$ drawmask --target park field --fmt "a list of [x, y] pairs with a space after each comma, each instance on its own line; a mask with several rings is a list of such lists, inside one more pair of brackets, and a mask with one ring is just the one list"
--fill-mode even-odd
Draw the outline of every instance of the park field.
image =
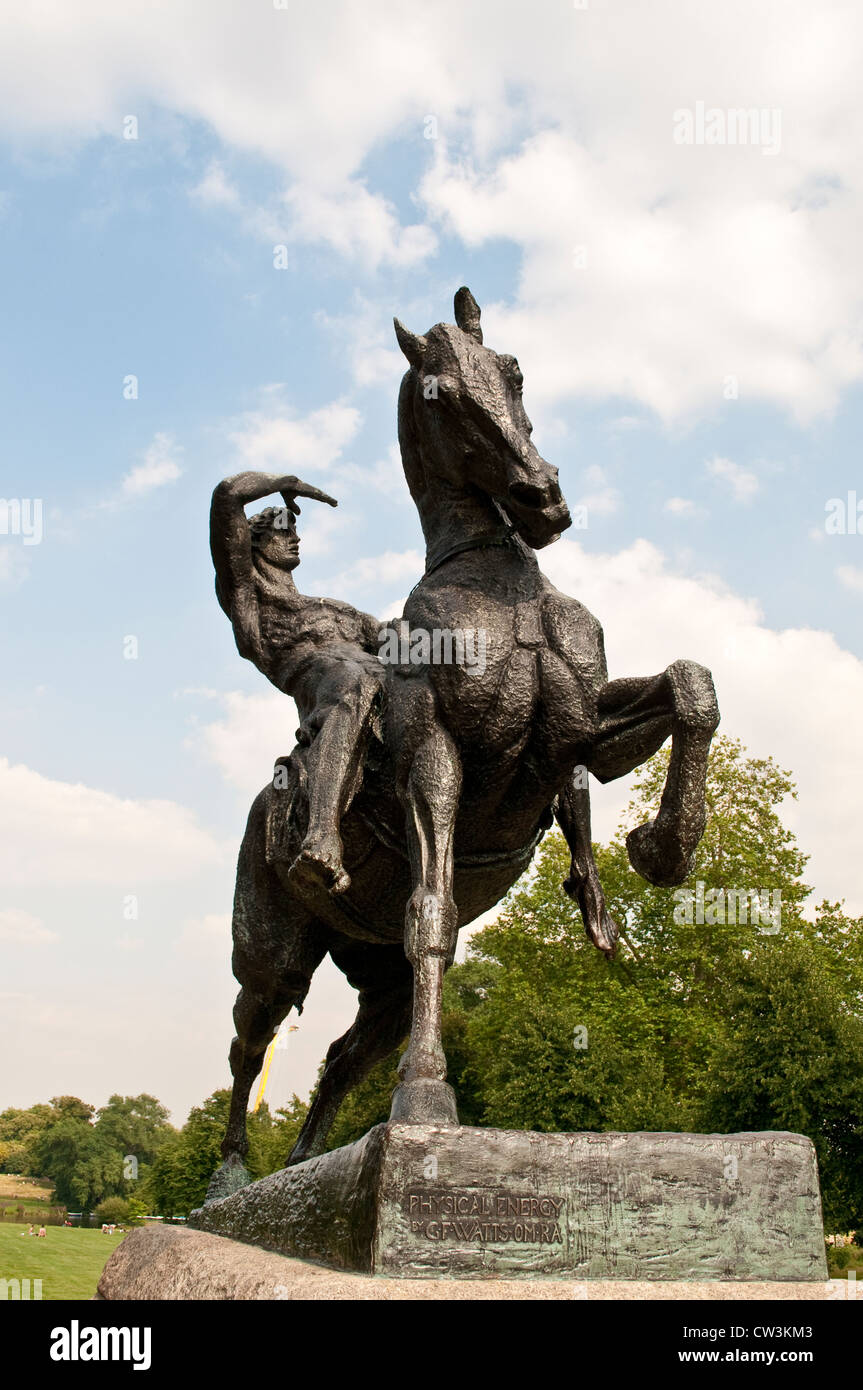
[[45, 1239], [20, 1234], [28, 1227], [10, 1223], [1, 1223], [0, 1228], [0, 1279], [42, 1280], [42, 1300], [88, 1300], [94, 1295], [101, 1272], [110, 1254], [124, 1237], [121, 1233], [109, 1235], [96, 1230], [49, 1226]]
[[53, 1185], [50, 1181], [21, 1175], [0, 1174], [0, 1205], [13, 1206], [17, 1204], [28, 1205], [34, 1203], [50, 1205]]

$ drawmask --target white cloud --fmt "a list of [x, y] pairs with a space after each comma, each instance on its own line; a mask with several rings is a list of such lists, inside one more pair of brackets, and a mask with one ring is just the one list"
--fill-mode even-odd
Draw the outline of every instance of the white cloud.
[[[852, 911], [863, 912], [863, 867], [856, 847], [863, 815], [863, 746], [848, 737], [863, 702], [863, 662], [840, 647], [831, 633], [806, 628], [775, 631], [765, 626], [757, 602], [737, 595], [711, 577], [686, 577], [673, 572], [658, 549], [642, 540], [615, 554], [587, 553], [575, 542], [564, 539], [543, 553], [542, 566], [557, 587], [581, 600], [603, 623], [611, 677], [657, 673], [677, 658], [690, 658], [712, 669], [722, 715], [722, 731], [741, 738], [755, 756], [770, 755], [795, 775], [800, 797], [782, 810], [811, 860], [805, 875], [819, 897], [846, 898]], [[611, 833], [627, 800], [625, 789], [613, 783], [602, 790], [591, 784], [597, 807], [595, 835]]]
[[436, 250], [437, 238], [430, 228], [421, 224], [401, 226], [395, 209], [384, 197], [373, 194], [361, 183], [350, 179], [338, 191], [322, 190], [309, 183], [296, 183], [284, 195], [283, 202], [290, 215], [285, 234], [288, 240], [327, 245], [347, 261], [358, 260], [369, 270], [376, 270], [383, 261], [396, 268], [412, 267], [427, 259]]
[[127, 499], [137, 498], [178, 479], [182, 471], [176, 459], [177, 453], [181, 453], [172, 436], [163, 432], [158, 432], [145, 453], [143, 463], [132, 469], [123, 479], [121, 489], [123, 497]]
[[135, 884], [183, 879], [222, 861], [223, 849], [187, 808], [168, 800], [130, 800], [91, 787], [51, 779], [27, 767], [0, 758], [0, 878], [6, 885], [61, 884]]
[[58, 934], [46, 928], [41, 919], [23, 910], [13, 909], [0, 910], [0, 941], [15, 945], [29, 946], [45, 944], [59, 940]]
[[[345, 448], [356, 436], [364, 419], [359, 410], [343, 401], [336, 401], [300, 417], [284, 403], [284, 385], [275, 382], [261, 392], [266, 408], [248, 413], [228, 427], [227, 436], [239, 455], [238, 467], [260, 471], [292, 473], [338, 497], [340, 480], [347, 481], [349, 492], [358, 493], [354, 483], [363, 477], [364, 470], [342, 458]], [[301, 519], [298, 525], [302, 559], [306, 561], [333, 553], [345, 532], [358, 525], [358, 519], [342, 506], [337, 510], [313, 501], [301, 501]], [[333, 476], [322, 479], [320, 475], [331, 471]], [[303, 589], [303, 579], [298, 576], [299, 588]]]
[[578, 505], [586, 507], [589, 521], [591, 514], [598, 516], [612, 515], [620, 508], [621, 496], [619, 490], [607, 485], [604, 470], [595, 464], [586, 470], [585, 481], [596, 490], [578, 496]]
[[717, 456], [705, 464], [707, 473], [729, 486], [734, 502], [746, 504], [752, 500], [759, 490], [760, 484], [756, 475], [729, 459]]
[[[74, 7], [8, 6], [0, 19], [0, 124], [19, 145], [61, 150], [94, 135], [121, 138], [123, 116], [137, 109], [144, 140], [178, 117], [207, 124], [231, 155], [260, 157], [275, 166], [279, 185], [264, 207], [238, 210], [258, 235], [300, 238], [365, 267], [412, 268], [432, 252], [437, 227], [457, 234], [470, 248], [511, 240], [523, 257], [508, 306], [485, 305], [489, 343], [519, 351], [534, 402], [582, 396], [638, 401], [667, 420], [723, 408], [725, 378], [737, 377], [741, 399], [775, 402], [804, 420], [833, 408], [842, 391], [863, 376], [858, 327], [863, 304], [858, 231], [861, 189], [858, 53], [863, 23], [860, 7], [786, 0], [779, 26], [771, 8], [737, 0], [707, 9], [678, 0], [538, 6], [526, 27], [516, 0], [440, 1], [433, 19], [394, 0], [377, 0], [374, 22], [347, 0], [325, 6], [237, 7], [232, 0], [187, 0], [183, 6], [118, 7], [107, 0], [82, 0]], [[673, 140], [674, 112], [699, 100], [720, 106], [780, 109], [782, 153], [766, 159], [757, 148], [677, 145]], [[400, 161], [414, 155], [419, 198], [406, 212], [367, 172], [388, 142], [398, 140]], [[200, 197], [225, 206], [234, 197], [219, 160], [201, 170]], [[423, 139], [428, 114], [437, 121], [436, 140]]]
[[19, 587], [28, 576], [30, 567], [29, 547], [25, 549], [18, 538], [12, 540], [6, 539], [0, 545], [0, 586], [11, 589]]
[[338, 492], [344, 484], [358, 500], [371, 489], [385, 494], [390, 501], [410, 503], [411, 499], [404, 474], [399, 445], [395, 443], [388, 448], [386, 455], [369, 466], [347, 463], [338, 466], [333, 477], [332, 485]]
[[663, 510], [676, 517], [693, 517], [699, 510], [694, 502], [690, 499], [679, 497], [672, 497], [667, 499], [663, 506]]
[[[307, 564], [311, 560], [330, 556], [343, 546], [345, 533], [362, 524], [356, 516], [340, 506], [338, 510], [333, 510], [328, 505], [304, 500], [302, 508], [303, 514], [297, 524], [300, 538], [300, 548], [301, 560]], [[306, 578], [307, 570], [301, 570], [294, 576], [301, 592], [307, 588]], [[337, 487], [338, 477], [326, 480], [328, 492], [332, 487]], [[314, 483], [314, 476], [307, 480]], [[320, 589], [320, 582], [313, 586]]]
[[380, 312], [380, 306], [372, 303], [359, 294], [355, 294], [352, 308], [344, 314], [331, 315], [322, 310], [316, 316], [317, 321], [330, 333], [339, 362], [348, 362], [354, 383], [359, 387], [382, 386], [396, 392], [407, 364], [396, 344], [391, 321]]
[[642, 417], [625, 415], [615, 418], [608, 423], [607, 429], [610, 434], [617, 434], [628, 433], [640, 429], [644, 427], [645, 421]]
[[239, 205], [239, 195], [235, 187], [229, 182], [223, 166], [216, 160], [212, 160], [200, 182], [190, 192], [190, 196], [206, 206], [217, 206], [234, 208]]
[[272, 779], [274, 763], [293, 749], [299, 718], [294, 700], [275, 690], [267, 689], [255, 694], [202, 692], [221, 705], [222, 713], [215, 720], [197, 724], [187, 743], [216, 765], [223, 776], [244, 798], [252, 798]]
[[179, 955], [189, 958], [203, 958], [215, 960], [216, 963], [222, 963], [231, 956], [231, 930], [232, 918], [230, 913], [219, 913], [186, 920], [174, 944], [174, 949]]
[[[835, 572], [840, 583], [846, 588], [857, 593], [863, 592], [863, 569], [855, 566], [839, 566]], [[822, 539], [822, 533], [818, 532], [818, 538]]]
[[[250, 469], [300, 474], [303, 469], [326, 470], [340, 457], [345, 447], [356, 435], [362, 422], [362, 416], [356, 408], [338, 400], [301, 418], [284, 406], [269, 413], [261, 411], [248, 413], [237, 427], [229, 431], [230, 440], [240, 455], [243, 466]], [[277, 397], [281, 388], [273, 387], [269, 393]]]
[[415, 549], [402, 552], [389, 551], [378, 555], [360, 558], [347, 568], [326, 581], [328, 589], [336, 593], [344, 594], [349, 602], [356, 603], [357, 590], [361, 593], [387, 585], [414, 585], [423, 574], [425, 567], [425, 556]]

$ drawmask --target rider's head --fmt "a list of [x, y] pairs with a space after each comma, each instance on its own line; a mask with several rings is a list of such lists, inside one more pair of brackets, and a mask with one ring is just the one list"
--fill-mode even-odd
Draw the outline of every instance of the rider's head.
[[280, 508], [270, 507], [248, 519], [253, 559], [262, 558], [272, 565], [290, 571], [299, 564], [299, 541], [294, 510], [289, 505]]

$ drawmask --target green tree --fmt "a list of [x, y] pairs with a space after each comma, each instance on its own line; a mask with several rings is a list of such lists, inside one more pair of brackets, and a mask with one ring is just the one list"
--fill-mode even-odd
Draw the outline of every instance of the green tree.
[[23, 1143], [15, 1141], [0, 1140], [0, 1172], [5, 1173], [23, 1174], [29, 1172], [29, 1165], [30, 1155], [28, 1147]]
[[147, 1204], [135, 1197], [128, 1198], [127, 1205], [128, 1210], [124, 1225], [135, 1227], [142, 1226], [145, 1218], [148, 1214]]
[[152, 1162], [160, 1145], [170, 1130], [168, 1110], [154, 1097], [146, 1093], [137, 1096], [127, 1097], [112, 1094], [106, 1106], [99, 1110], [96, 1125], [97, 1130], [116, 1149], [124, 1155], [134, 1155], [140, 1166]]
[[[199, 1106], [192, 1109], [181, 1131], [170, 1134], [161, 1144], [152, 1165], [136, 1194], [149, 1204], [150, 1212], [166, 1216], [184, 1216], [203, 1203], [210, 1178], [222, 1162], [220, 1147], [227, 1123], [231, 1092], [226, 1089], [216, 1091]], [[248, 1118], [249, 1153], [245, 1164], [254, 1179], [283, 1167], [304, 1120], [307, 1106], [295, 1096], [290, 1106], [272, 1115], [266, 1104]]]
[[[817, 928], [802, 926], [790, 939], [766, 940], [744, 961], [724, 999], [728, 1036], [707, 1081], [703, 1112], [704, 1127], [717, 1130], [748, 1129], [790, 1130], [811, 1136], [817, 1152], [826, 1229], [833, 1231], [850, 1231], [863, 1220], [863, 1019], [857, 998], [841, 988], [849, 959], [853, 960], [863, 938], [863, 922], [842, 919], [835, 907], [827, 907], [833, 934], [844, 921], [841, 938], [833, 944]], [[845, 946], [848, 953], [844, 960], [838, 953]]]
[[50, 1105], [42, 1103], [26, 1109], [9, 1108], [0, 1113], [0, 1171], [39, 1175], [32, 1165], [31, 1152], [33, 1141], [52, 1120], [53, 1113]]
[[56, 1200], [71, 1209], [92, 1210], [106, 1196], [116, 1192], [123, 1180], [122, 1156], [102, 1137], [88, 1121], [78, 1118], [61, 1118], [42, 1132], [34, 1142], [32, 1154], [39, 1173], [53, 1182]]

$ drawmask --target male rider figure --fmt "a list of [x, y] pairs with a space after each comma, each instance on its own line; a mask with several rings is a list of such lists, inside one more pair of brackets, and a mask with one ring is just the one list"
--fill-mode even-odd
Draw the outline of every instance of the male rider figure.
[[[378, 657], [380, 623], [375, 618], [337, 600], [304, 596], [297, 591], [291, 574], [300, 561], [295, 517], [300, 511], [294, 499], [299, 495], [337, 506], [333, 498], [293, 476], [245, 472], [222, 481], [213, 492], [210, 519], [211, 550], [216, 572], [216, 594], [232, 623], [237, 647], [280, 691], [294, 697], [302, 720], [297, 740], [307, 747], [309, 817], [306, 837], [290, 872], [307, 872], [333, 892], [343, 892], [351, 883], [342, 863], [341, 821], [362, 779], [363, 753], [381, 688], [383, 669]], [[284, 508], [269, 508], [247, 520], [244, 506], [274, 493], [282, 495]]]

